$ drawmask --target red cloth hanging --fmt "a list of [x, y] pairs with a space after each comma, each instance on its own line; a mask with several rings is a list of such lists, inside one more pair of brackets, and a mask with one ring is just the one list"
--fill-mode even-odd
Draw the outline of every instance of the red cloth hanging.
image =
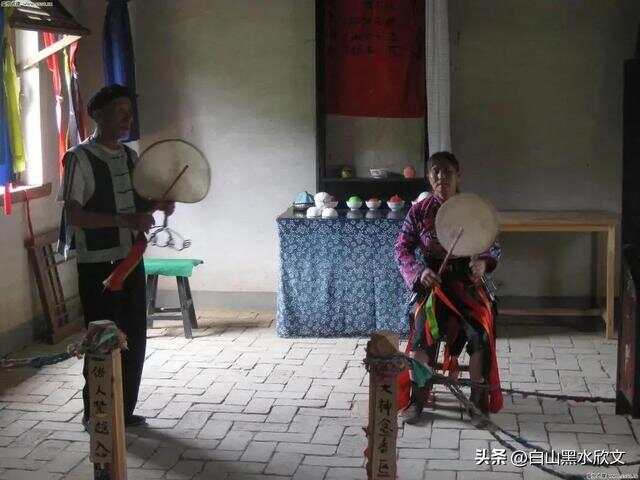
[[[56, 104], [56, 118], [58, 133], [58, 151], [59, 155], [58, 164], [60, 178], [62, 178], [63, 172], [63, 167], [62, 160], [67, 149], [66, 128], [63, 128], [62, 107], [63, 98], [62, 93], [62, 80], [60, 72], [58, 53], [47, 57], [47, 65], [52, 74], [52, 83]], [[57, 41], [56, 34], [49, 32], [43, 32], [42, 36], [45, 47], [48, 47]]]
[[425, 0], [325, 0], [324, 5], [324, 53], [326, 113], [350, 116], [419, 118], [425, 115]]

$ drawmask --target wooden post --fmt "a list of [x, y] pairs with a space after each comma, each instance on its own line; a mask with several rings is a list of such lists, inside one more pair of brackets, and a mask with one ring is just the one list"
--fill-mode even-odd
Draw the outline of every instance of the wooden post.
[[[126, 480], [127, 476], [126, 465], [126, 447], [124, 423], [121, 357], [121, 348], [115, 348], [108, 353], [87, 353], [89, 382], [90, 414], [89, 428], [90, 438], [90, 459], [94, 464], [94, 480]], [[95, 330], [111, 326], [116, 327], [109, 319], [89, 323], [87, 335], [90, 336]]]
[[369, 418], [367, 430], [368, 441], [367, 470], [367, 479], [372, 480], [395, 480], [397, 475], [396, 454], [397, 426], [397, 376], [405, 367], [405, 360], [398, 350], [399, 342], [397, 335], [387, 331], [381, 331], [373, 334], [367, 346], [367, 356], [365, 361], [369, 371]]

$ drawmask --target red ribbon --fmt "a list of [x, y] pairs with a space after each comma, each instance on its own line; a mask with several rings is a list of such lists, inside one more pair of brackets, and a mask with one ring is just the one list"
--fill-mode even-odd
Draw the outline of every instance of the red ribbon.
[[[472, 317], [479, 323], [486, 332], [489, 339], [489, 345], [491, 360], [488, 382], [490, 388], [489, 399], [489, 412], [495, 413], [502, 409], [503, 403], [503, 397], [500, 388], [500, 382], [498, 365], [495, 347], [495, 333], [494, 320], [490, 301], [479, 287], [476, 291], [480, 296], [480, 301], [473, 299], [464, 292], [464, 287], [460, 284], [454, 284], [453, 287], [471, 313]], [[456, 376], [459, 370], [458, 359], [450, 353], [450, 347], [456, 339], [459, 329], [458, 321], [449, 325], [444, 354], [443, 371], [448, 371], [451, 376]], [[397, 403], [400, 410], [408, 407], [410, 403], [411, 381], [408, 367], [398, 375]], [[434, 294], [441, 301], [459, 318], [463, 317], [453, 303], [439, 287], [434, 287]], [[412, 341], [415, 334], [413, 327], [410, 332], [405, 353], [409, 354], [412, 350]], [[427, 324], [424, 329], [428, 330]]]
[[452, 288], [469, 310], [471, 318], [475, 320], [485, 331], [488, 338], [490, 354], [490, 365], [488, 382], [489, 390], [489, 412], [496, 413], [502, 409], [503, 401], [495, 343], [495, 320], [493, 314], [491, 302], [485, 293], [482, 288], [477, 288], [476, 292], [479, 297], [479, 301], [464, 292], [465, 287], [460, 283], [453, 283]]
[[[57, 53], [47, 57], [47, 65], [52, 74], [52, 83], [56, 104], [55, 110], [58, 133], [58, 150], [59, 156], [58, 163], [60, 178], [62, 178], [63, 170], [62, 159], [67, 149], [67, 141], [65, 131], [62, 126], [63, 121], [62, 116], [62, 104], [63, 100], [62, 91], [62, 80], [60, 72], [58, 55]], [[45, 47], [48, 47], [57, 41], [56, 34], [49, 32], [42, 32], [42, 36]]]
[[12, 183], [10, 182], [4, 185], [4, 200], [3, 202], [4, 206], [4, 211], [5, 215], [10, 215], [12, 212]]
[[147, 240], [143, 232], [138, 235], [138, 236], [126, 258], [122, 260], [110, 275], [103, 283], [106, 289], [113, 291], [122, 291], [124, 283], [129, 274], [135, 269], [142, 259], [147, 245]]

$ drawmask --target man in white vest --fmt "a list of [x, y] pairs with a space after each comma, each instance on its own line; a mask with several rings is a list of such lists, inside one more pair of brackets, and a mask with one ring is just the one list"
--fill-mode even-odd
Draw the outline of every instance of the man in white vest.
[[[131, 176], [138, 156], [135, 151], [119, 142], [127, 137], [132, 121], [132, 96], [127, 87], [112, 85], [103, 88], [92, 97], [88, 104], [88, 113], [96, 123], [96, 129], [92, 136], [81, 144], [68, 150], [64, 158], [64, 176], [59, 198], [64, 204], [59, 250], [66, 255], [70, 248], [76, 248], [79, 290], [86, 325], [92, 321], [106, 319], [114, 321], [127, 337], [128, 349], [122, 352], [124, 412], [126, 426], [144, 425], [145, 418], [134, 414], [145, 356], [146, 340], [146, 282], [143, 261], [126, 278], [122, 292], [112, 292], [104, 288], [103, 282], [128, 254], [132, 245], [135, 232], [146, 231], [155, 223], [151, 213], [159, 208], [169, 215], [174, 211], [174, 203], [153, 204], [139, 197], [132, 188]], [[84, 413], [83, 424], [87, 425], [91, 409], [87, 384], [83, 389]], [[85, 361], [84, 376], [87, 383], [87, 365]]]

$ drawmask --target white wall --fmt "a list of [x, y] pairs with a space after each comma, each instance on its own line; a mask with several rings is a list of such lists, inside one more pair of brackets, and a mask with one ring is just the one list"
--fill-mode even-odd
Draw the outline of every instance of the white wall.
[[[285, 209], [299, 190], [313, 190], [315, 153], [314, 2], [310, 0], [278, 0], [265, 5], [263, 1], [201, 0], [178, 2], [162, 0], [151, 2], [130, 2], [132, 22], [135, 33], [139, 103], [144, 145], [159, 139], [176, 136], [192, 141], [207, 154], [213, 171], [213, 183], [209, 197], [198, 205], [179, 205], [172, 226], [193, 240], [193, 246], [183, 256], [203, 258], [206, 262], [191, 279], [192, 289], [214, 291], [275, 291], [277, 249], [275, 217]], [[157, 254], [174, 255], [166, 250]]]
[[[179, 3], [159, 0], [152, 2], [130, 2], [137, 66], [143, 145], [157, 139], [177, 135], [196, 142], [210, 156], [215, 181], [209, 199], [196, 206], [179, 206], [172, 225], [195, 242], [183, 255], [201, 257], [207, 261], [192, 279], [194, 291], [275, 291], [277, 283], [277, 243], [274, 218], [299, 190], [314, 190], [315, 109], [314, 6], [313, 0], [277, 0], [267, 8], [262, 1], [190, 0]], [[640, 5], [632, 0], [496, 1], [450, 0], [452, 47], [452, 129], [454, 150], [464, 165], [464, 188], [483, 194], [502, 209], [620, 209], [622, 90], [622, 61], [632, 55]], [[506, 256], [497, 274], [504, 295], [582, 296], [590, 293], [593, 278], [590, 262], [592, 247], [589, 235], [552, 235], [506, 234], [501, 238]], [[101, 83], [100, 33], [105, 4], [80, 5], [81, 18], [96, 33], [84, 44], [80, 59], [84, 85], [94, 91]], [[150, 252], [158, 255], [173, 254], [166, 251]]]
[[[42, 315], [40, 301], [24, 244], [27, 234], [25, 203], [15, 203], [11, 216], [0, 215], [0, 264], [3, 273], [0, 277], [0, 349], [0, 355], [13, 350], [20, 344], [31, 340], [34, 330], [34, 319]], [[54, 201], [58, 190], [59, 180], [57, 165], [57, 133], [50, 72], [44, 64], [40, 69], [41, 96], [40, 101], [43, 140], [42, 144], [43, 158], [43, 182], [52, 184], [52, 194], [47, 197], [32, 200], [30, 205], [34, 230], [36, 234], [57, 228], [60, 217], [60, 206]], [[73, 264], [60, 267], [63, 286], [70, 295], [75, 294], [75, 269]]]
[[[465, 187], [486, 196], [502, 209], [599, 209], [619, 212], [621, 203], [622, 76], [624, 59], [632, 57], [640, 13], [640, 3], [633, 0], [566, 0], [518, 0], [479, 2], [472, 0], [450, 0], [452, 51], [452, 140], [455, 152], [463, 163]], [[589, 263], [591, 250], [589, 236], [571, 234], [503, 234], [502, 239], [506, 257], [496, 276], [503, 283], [502, 295], [582, 296], [589, 293], [592, 279]]]

